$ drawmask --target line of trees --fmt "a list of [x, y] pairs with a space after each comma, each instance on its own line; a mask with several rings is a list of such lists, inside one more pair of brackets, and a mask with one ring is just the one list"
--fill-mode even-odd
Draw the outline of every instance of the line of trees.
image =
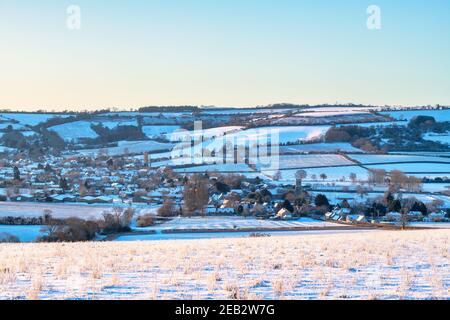
[[42, 231], [45, 235], [38, 239], [39, 242], [77, 242], [94, 240], [97, 234], [105, 235], [119, 233], [130, 232], [131, 230], [130, 225], [135, 212], [133, 208], [128, 208], [114, 207], [112, 210], [103, 212], [103, 216], [102, 219], [96, 220], [86, 220], [73, 217], [66, 219], [53, 219], [51, 210], [45, 210], [42, 219], [45, 223], [45, 226]]

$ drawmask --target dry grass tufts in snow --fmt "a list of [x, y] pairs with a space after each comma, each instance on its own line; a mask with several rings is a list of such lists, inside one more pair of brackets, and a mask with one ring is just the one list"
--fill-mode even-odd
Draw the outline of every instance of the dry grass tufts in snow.
[[0, 244], [0, 299], [350, 299], [449, 299], [450, 271], [449, 246], [450, 230], [431, 230], [426, 231], [355, 233], [349, 234], [303, 235], [283, 237], [117, 243], [113, 242], [62, 244]]

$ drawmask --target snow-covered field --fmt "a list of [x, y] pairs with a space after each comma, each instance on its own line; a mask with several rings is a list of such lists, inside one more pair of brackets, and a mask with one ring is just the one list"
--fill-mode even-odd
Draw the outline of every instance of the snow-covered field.
[[245, 109], [239, 108], [230, 108], [224, 109], [214, 110], [214, 108], [209, 108], [211, 109], [206, 109], [202, 110], [202, 114], [221, 115], [228, 115], [247, 114], [251, 114], [266, 113], [270, 114], [277, 113], [282, 113], [290, 111], [292, 109], [280, 109], [258, 108], [251, 108]]
[[389, 115], [399, 120], [405, 120], [409, 121], [416, 116], [422, 115], [423, 116], [431, 116], [435, 118], [437, 122], [450, 121], [450, 109], [446, 109], [444, 110], [409, 110], [397, 111], [381, 112], [381, 114], [384, 114]]
[[9, 216], [14, 217], [38, 217], [42, 216], [45, 210], [51, 210], [53, 218], [65, 218], [76, 217], [84, 219], [92, 219], [100, 218], [103, 212], [111, 209], [111, 205], [96, 205], [74, 204], [54, 204], [38, 203], [16, 202], [0, 202], [0, 216], [5, 217]]
[[[304, 141], [310, 141], [322, 137], [331, 126], [285, 126], [277, 127], [262, 127], [243, 130], [239, 130], [239, 127], [225, 127], [232, 129], [227, 135], [226, 139], [233, 142], [236, 145], [243, 145], [248, 144], [251, 146], [258, 143], [261, 144], [269, 142], [267, 141], [272, 141], [272, 143], [292, 143]], [[217, 138], [204, 144], [204, 147], [211, 150], [221, 148], [224, 142], [224, 138], [219, 134], [216, 133], [216, 131], [212, 131]]]
[[[113, 241], [125, 242], [136, 241], [134, 242], [149, 241], [174, 240], [187, 240], [210, 239], [239, 238], [252, 238], [255, 233], [254, 231], [239, 231], [227, 232], [204, 232], [172, 233], [165, 233], [145, 234], [147, 233], [132, 235], [122, 235]], [[340, 228], [338, 229], [322, 229], [314, 230], [292, 231], [265, 231], [261, 233], [265, 236], [285, 236], [306, 235], [329, 234], [360, 233], [365, 232], [379, 232], [373, 229], [361, 230], [362, 229], [357, 230], [350, 228]]]
[[450, 164], [431, 163], [400, 163], [398, 164], [392, 164], [372, 165], [368, 165], [365, 167], [372, 169], [382, 169], [387, 171], [398, 170], [402, 171], [406, 173], [443, 173], [438, 176], [446, 176], [450, 175]]
[[111, 112], [104, 114], [102, 114], [102, 116], [113, 117], [111, 118], [124, 117], [138, 117], [136, 116], [150, 117], [161, 118], [159, 117], [168, 118], [177, 118], [193, 114], [189, 112], [163, 112], [165, 113], [157, 112], [146, 112], [128, 111], [124, 111], [122, 112]]
[[54, 126], [49, 128], [49, 130], [54, 131], [63, 139], [66, 141], [75, 141], [82, 138], [97, 138], [98, 136], [96, 132], [91, 128], [91, 122], [85, 121], [77, 121], [75, 122], [65, 123], [65, 124]]
[[175, 131], [180, 129], [180, 126], [169, 125], [167, 126], [160, 126], [157, 125], [153, 126], [143, 126], [142, 129], [143, 133], [150, 139], [162, 136], [170, 135], [174, 133]]
[[[401, 126], [405, 126], [409, 123], [406, 121], [389, 121], [385, 122], [375, 122], [357, 123], [355, 124], [361, 127], [367, 127], [365, 128], [372, 127], [382, 127]], [[348, 124], [338, 124], [337, 127], [348, 126]]]
[[0, 152], [12, 152], [17, 150], [15, 149], [2, 146], [0, 146]]
[[447, 134], [439, 134], [429, 133], [424, 136], [424, 139], [442, 143], [443, 144], [445, 144], [450, 145], [450, 132], [445, 133]]
[[280, 147], [280, 154], [287, 153], [296, 153], [317, 152], [326, 152], [330, 153], [335, 152], [356, 152], [365, 153], [360, 149], [354, 147], [349, 143], [314, 143], [312, 144], [304, 144], [300, 145], [284, 146]]
[[[257, 142], [258, 141], [263, 141], [268, 137], [272, 136], [276, 136], [279, 143], [295, 142], [300, 141], [307, 141], [319, 138], [326, 133], [330, 126], [297, 126], [291, 127], [267, 127], [244, 130], [236, 134], [238, 140], [245, 140]], [[273, 141], [276, 141], [275, 138], [272, 138]]]
[[322, 137], [330, 127], [328, 126], [307, 126], [285, 127], [265, 127], [242, 130], [242, 127], [231, 126], [227, 127], [221, 127], [199, 131], [186, 132], [176, 132], [168, 136], [171, 141], [178, 141], [186, 139], [200, 139], [203, 135], [204, 142], [194, 147], [194, 153], [198, 153], [201, 149], [218, 152], [223, 149], [224, 144], [231, 144], [237, 146], [244, 146], [248, 145], [251, 148], [258, 144], [261, 145], [267, 144], [270, 140], [272, 144], [285, 143], [290, 143], [310, 141]]
[[[332, 154], [303, 155], [285, 155], [270, 157], [250, 157], [250, 163], [256, 165], [257, 171], [255, 171], [246, 164], [242, 163], [221, 163], [224, 159], [212, 158], [200, 158], [210, 165], [193, 166], [185, 168], [175, 169], [176, 172], [190, 173], [212, 171], [234, 173], [240, 173], [255, 172], [270, 177], [274, 175], [281, 168], [282, 180], [295, 181], [295, 173], [302, 168], [313, 168], [311, 169], [305, 169], [310, 177], [315, 174], [318, 178], [321, 173], [327, 174], [327, 180], [339, 180], [343, 177], [348, 177], [353, 172], [359, 175], [360, 179], [368, 177], [367, 170], [357, 166], [353, 166], [353, 162], [340, 155]], [[152, 163], [153, 167], [168, 165], [176, 165], [189, 164], [195, 162], [195, 158], [182, 158]], [[217, 160], [218, 164], [214, 164], [214, 160]], [[338, 168], [332, 166], [344, 166]]]
[[328, 166], [338, 166], [353, 165], [353, 162], [340, 155], [332, 154], [325, 154], [323, 155], [292, 155], [280, 156], [279, 162], [280, 164], [280, 168], [286, 169], [293, 168], [302, 168]]
[[[343, 180], [346, 181], [350, 181], [350, 174], [354, 172], [357, 176], [357, 179], [367, 180], [369, 175], [367, 170], [361, 167], [357, 166], [347, 166], [343, 167], [339, 167], [321, 168], [304, 169], [307, 174], [307, 178], [304, 180], [312, 180], [314, 175], [316, 180], [323, 181], [320, 177], [321, 173], [326, 175], [325, 181], [330, 182], [334, 182]], [[286, 182], [295, 183], [295, 175], [298, 169], [293, 169], [291, 170], [281, 170], [281, 180]], [[263, 175], [264, 174], [271, 177], [277, 172], [274, 171], [263, 171]]]
[[422, 151], [424, 152], [418, 151], [416, 152], [391, 152], [388, 154], [394, 154], [413, 155], [422, 156], [439, 157], [450, 157], [450, 151], [446, 152], [430, 152]]
[[120, 120], [116, 121], [93, 121], [92, 124], [99, 125], [99, 124], [107, 128], [111, 129], [115, 128], [119, 126], [136, 126], [138, 125], [136, 120]]
[[[177, 232], [181, 232], [180, 238], [186, 238], [185, 232], [195, 231], [203, 233], [200, 236], [204, 238], [222, 237], [221, 232], [228, 230], [240, 229], [243, 231], [250, 229], [270, 230], [297, 229], [317, 229], [322, 228], [331, 229], [349, 229], [347, 225], [342, 225], [305, 218], [289, 221], [281, 221], [259, 220], [252, 217], [245, 218], [233, 216], [211, 216], [207, 217], [194, 217], [190, 218], [178, 217], [168, 222], [149, 227], [143, 228], [133, 227], [134, 231], [141, 232], [156, 231], [160, 236], [162, 231], [172, 230]], [[102, 205], [64, 204], [37, 204], [23, 203], [18, 205], [11, 203], [1, 203], [0, 208], [0, 216], [25, 217], [41, 217], [45, 210], [51, 210], [53, 218], [63, 218], [76, 217], [84, 219], [99, 219], [104, 211], [109, 211], [113, 206]], [[0, 234], [9, 234], [18, 237], [21, 242], [34, 242], [42, 233], [42, 226], [26, 225], [0, 225]], [[140, 208], [136, 208], [136, 216], [144, 214], [156, 214], [156, 209], [144, 205]], [[146, 239], [146, 236], [138, 235], [120, 237], [119, 239], [138, 240], [154, 240], [152, 236]], [[179, 238], [178, 233], [175, 236], [167, 235], [161, 238]], [[200, 235], [191, 233], [191, 238], [196, 238]], [[208, 235], [202, 232], [209, 231], [214, 232]], [[238, 236], [238, 233], [233, 233], [233, 236]]]
[[363, 154], [356, 154], [354, 155], [349, 155], [349, 157], [363, 164], [386, 163], [390, 163], [413, 162], [445, 162], [450, 164], [450, 158], [439, 157], [427, 156], [403, 155], [385, 155]]
[[450, 183], [426, 183], [422, 184], [422, 190], [426, 192], [439, 192], [447, 190], [450, 190]]
[[362, 111], [344, 110], [337, 110], [333, 111], [323, 111], [305, 112], [299, 113], [294, 116], [305, 117], [329, 117], [343, 115], [350, 115], [363, 114], [367, 114], [370, 112], [361, 110]]
[[26, 113], [1, 113], [0, 116], [1, 117], [6, 119], [13, 120], [20, 122], [20, 124], [34, 126], [40, 123], [47, 121], [48, 119], [56, 117], [63, 118], [70, 116], [71, 115], [63, 114], [48, 114]]
[[449, 230], [399, 232], [379, 231], [375, 238], [373, 233], [279, 236], [264, 238], [253, 238], [174, 241], [56, 244], [0, 244], [0, 299], [7, 299], [449, 299], [450, 273]]
[[2, 238], [2, 234], [12, 235], [18, 238], [20, 242], [34, 242], [39, 236], [43, 235], [42, 230], [43, 226], [35, 225], [0, 225], [0, 239]]
[[295, 228], [324, 228], [328, 227], [337, 228], [349, 228], [345, 225], [339, 225], [334, 223], [315, 220], [307, 218], [302, 218], [290, 221], [281, 221], [259, 220], [252, 217], [246, 218], [238, 217], [232, 216], [234, 217], [223, 217], [191, 218], [179, 217], [174, 219], [169, 222], [150, 228], [150, 230], [174, 230], [178, 231], [189, 230], [220, 230], [243, 229], [272, 229]]
[[307, 111], [320, 112], [331, 112], [339, 114], [356, 113], [366, 113], [370, 111], [371, 110], [376, 110], [379, 108], [377, 107], [361, 107], [355, 106], [341, 107], [337, 106], [339, 107], [315, 107], [306, 109]]
[[409, 224], [411, 225], [411, 226], [423, 228], [431, 228], [446, 229], [450, 229], [450, 223], [446, 222], [413, 222]]
[[199, 166], [191, 167], [180, 169], [175, 169], [174, 172], [187, 173], [202, 173], [207, 171], [209, 172], [213, 172], [215, 171], [225, 173], [236, 173], [255, 172], [249, 166], [243, 163], [233, 164], [235, 163], [230, 163], [226, 164], [212, 164]]
[[137, 120], [121, 119], [113, 121], [80, 121], [70, 122], [55, 126], [49, 128], [49, 130], [55, 131], [62, 138], [66, 141], [76, 141], [81, 138], [94, 138], [98, 137], [97, 133], [90, 127], [93, 125], [101, 125], [107, 128], [111, 129], [115, 128], [119, 126], [137, 126]]
[[210, 139], [216, 137], [221, 137], [227, 134], [231, 134], [234, 132], [240, 131], [244, 128], [240, 126], [227, 126], [223, 127], [218, 127], [209, 129], [197, 130], [193, 131], [181, 130], [177, 132], [173, 132], [166, 137], [171, 141], [189, 141], [193, 139], [198, 139], [196, 140], [204, 139], [202, 140]]
[[[383, 196], [383, 193], [369, 192], [363, 196], [361, 196], [354, 192], [338, 192], [334, 191], [332, 192], [315, 192], [312, 194], [316, 195], [320, 193], [325, 195], [331, 203], [336, 204], [341, 203], [343, 199], [347, 199], [349, 201], [357, 201], [355, 202], [363, 203], [369, 199], [373, 199], [378, 198]], [[450, 197], [448, 196], [437, 194], [423, 194], [403, 193], [402, 196], [404, 199], [409, 198], [414, 198], [425, 203], [430, 203], [435, 200], [441, 200], [444, 202], [444, 206], [450, 206]]]
[[[350, 154], [349, 157], [356, 161], [360, 162], [361, 164], [370, 169], [382, 169], [387, 171], [398, 170], [408, 173], [440, 173], [436, 176], [443, 176], [450, 175], [450, 158], [446, 157], [433, 156], [429, 155], [380, 155], [358, 154]], [[417, 177], [429, 176], [432, 177], [432, 175], [424, 174]]]
[[144, 141], [119, 141], [117, 147], [109, 147], [98, 149], [88, 149], [75, 151], [79, 154], [87, 156], [91, 156], [95, 157], [100, 153], [106, 153], [112, 156], [119, 155], [127, 153], [131, 154], [136, 153], [152, 152], [165, 150], [169, 150], [173, 147], [173, 143], [163, 143], [155, 141], [149, 140]]
[[[290, 169], [313, 168], [322, 167], [345, 166], [351, 166], [355, 164], [355, 163], [340, 155], [334, 154], [329, 154], [305, 155], [282, 155], [278, 157], [267, 158], [251, 159], [251, 161], [257, 165], [257, 168], [262, 170], [270, 165], [268, 170], [277, 169], [283, 169], [283, 171]], [[334, 168], [334, 170], [339, 170], [342, 168]], [[270, 174], [267, 170], [265, 173]]]
[[9, 127], [10, 127], [15, 130], [26, 130], [26, 127], [22, 126], [24, 125], [8, 122], [4, 122], [0, 123], [0, 129], [3, 130]]

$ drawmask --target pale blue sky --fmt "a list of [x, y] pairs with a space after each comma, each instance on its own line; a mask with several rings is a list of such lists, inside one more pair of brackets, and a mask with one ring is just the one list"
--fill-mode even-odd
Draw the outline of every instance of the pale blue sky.
[[[450, 104], [450, 0], [378, 1], [344, 0], [340, 1], [262, 0], [150, 0], [143, 1], [61, 0], [0, 0], [0, 108], [30, 110], [46, 107], [50, 109], [114, 107], [130, 108], [148, 105], [176, 105], [183, 104], [233, 106], [250, 106], [280, 102], [303, 103], [346, 103], [422, 105], [427, 104]], [[80, 32], [66, 29], [67, 5], [78, 4], [82, 12]], [[375, 31], [366, 29], [367, 7], [373, 3], [381, 8], [382, 30]]]

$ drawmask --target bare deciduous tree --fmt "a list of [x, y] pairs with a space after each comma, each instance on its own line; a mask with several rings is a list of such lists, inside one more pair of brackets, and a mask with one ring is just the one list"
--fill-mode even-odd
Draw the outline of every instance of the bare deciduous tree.
[[385, 183], [386, 171], [382, 169], [373, 169], [369, 171], [369, 184], [383, 184]]
[[159, 208], [157, 213], [158, 213], [159, 216], [164, 217], [172, 217], [176, 215], [176, 212], [174, 202], [171, 198], [166, 197], [164, 200], [162, 207]]
[[355, 183], [357, 179], [357, 175], [356, 174], [352, 172], [353, 173], [350, 173], [349, 177], [353, 184], [354, 183]]
[[209, 183], [208, 179], [203, 176], [199, 174], [193, 174], [187, 182], [184, 187], [183, 197], [184, 201], [184, 213], [190, 216], [196, 212], [200, 211], [201, 215], [204, 215], [204, 210], [209, 200], [209, 194], [208, 187]]

